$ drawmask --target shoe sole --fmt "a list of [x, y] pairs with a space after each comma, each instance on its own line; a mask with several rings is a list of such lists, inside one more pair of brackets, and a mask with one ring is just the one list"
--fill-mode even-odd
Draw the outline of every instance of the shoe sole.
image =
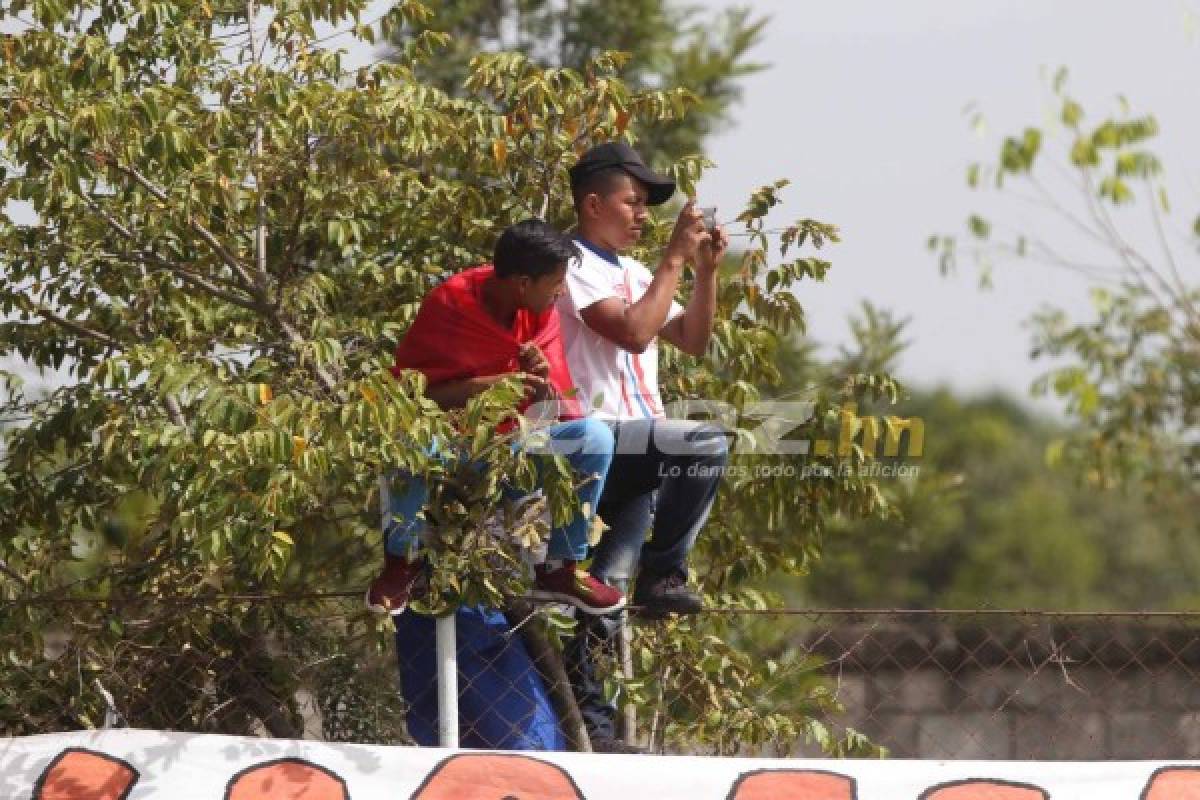
[[588, 605], [582, 600], [574, 595], [534, 589], [529, 594], [531, 599], [542, 601], [569, 604], [590, 615], [602, 616], [622, 610], [626, 607], [626, 599], [622, 598], [619, 602], [607, 607], [601, 607]]
[[398, 616], [404, 613], [407, 608], [407, 603], [403, 604], [397, 608], [390, 608], [370, 602], [370, 588], [368, 588], [364, 595], [364, 603], [368, 611], [379, 615]]

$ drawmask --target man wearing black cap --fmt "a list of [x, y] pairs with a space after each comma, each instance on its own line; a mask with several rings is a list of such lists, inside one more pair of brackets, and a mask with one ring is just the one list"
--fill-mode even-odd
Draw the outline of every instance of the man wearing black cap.
[[[594, 551], [590, 572], [595, 578], [623, 586], [638, 571], [632, 602], [647, 616], [698, 612], [703, 598], [688, 586], [687, 557], [711, 509], [728, 453], [723, 430], [710, 424], [665, 417], [657, 380], [657, 340], [660, 336], [687, 353], [701, 357], [706, 351], [713, 327], [717, 293], [717, 269], [729, 240], [718, 225], [709, 231], [691, 199], [683, 206], [655, 272], [623, 253], [639, 241], [650, 207], [664, 203], [675, 193], [675, 181], [651, 171], [629, 145], [615, 141], [591, 148], [569, 172], [577, 219], [580, 258], [569, 264], [565, 291], [558, 304], [567, 361], [584, 403], [615, 428], [617, 448], [597, 512], [609, 528]], [[605, 701], [595, 674], [596, 648], [606, 648], [616, 627], [609, 621], [593, 617], [567, 649], [568, 670], [595, 749], [620, 749], [613, 736], [614, 708]], [[695, 273], [694, 290], [685, 308], [674, 300], [685, 265], [690, 262]]]

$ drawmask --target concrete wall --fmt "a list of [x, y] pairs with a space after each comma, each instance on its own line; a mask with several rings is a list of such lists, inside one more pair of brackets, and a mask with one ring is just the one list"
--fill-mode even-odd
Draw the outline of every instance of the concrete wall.
[[813, 653], [835, 661], [837, 670], [826, 669], [846, 713], [830, 720], [837, 726], [853, 727], [890, 750], [893, 757], [1007, 759], [1086, 759], [1200, 758], [1200, 630], [1168, 627], [1155, 621], [1120, 619], [1078, 621], [1006, 620], [1001, 624], [978, 618], [959, 625], [913, 623], [847, 627], [813, 632], [804, 637]]

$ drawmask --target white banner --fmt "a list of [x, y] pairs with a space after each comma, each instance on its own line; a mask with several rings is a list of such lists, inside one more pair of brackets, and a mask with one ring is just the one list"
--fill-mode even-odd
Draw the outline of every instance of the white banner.
[[0, 742], [0, 800], [138, 800], [142, 798], [181, 800], [567, 800], [613, 798], [620, 800], [1063, 800], [1200, 800], [1200, 763], [795, 760], [545, 753], [509, 753], [337, 744], [134, 730], [109, 730], [12, 738]]

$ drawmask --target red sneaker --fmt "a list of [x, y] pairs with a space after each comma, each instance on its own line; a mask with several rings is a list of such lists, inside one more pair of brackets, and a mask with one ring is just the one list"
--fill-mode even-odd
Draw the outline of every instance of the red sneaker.
[[381, 574], [374, 579], [367, 590], [365, 598], [366, 607], [372, 612], [397, 616], [405, 610], [415, 583], [422, 574], [423, 566], [421, 562], [413, 562], [401, 557], [385, 553], [385, 565]]
[[600, 581], [584, 570], [578, 568], [576, 561], [565, 560], [556, 569], [544, 564], [535, 565], [535, 584], [530, 596], [539, 600], [568, 603], [588, 614], [603, 615], [621, 610], [625, 605], [625, 598], [622, 592]]

